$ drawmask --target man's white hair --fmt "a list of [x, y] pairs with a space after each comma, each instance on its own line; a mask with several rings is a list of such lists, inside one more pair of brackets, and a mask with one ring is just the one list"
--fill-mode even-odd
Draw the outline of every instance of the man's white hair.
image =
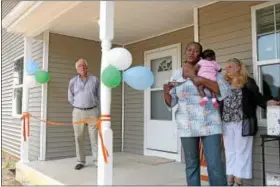
[[78, 62], [81, 61], [86, 65], [87, 68], [88, 66], [88, 64], [86, 60], [81, 58], [80, 59], [76, 61], [75, 66], [77, 70], [78, 66]]

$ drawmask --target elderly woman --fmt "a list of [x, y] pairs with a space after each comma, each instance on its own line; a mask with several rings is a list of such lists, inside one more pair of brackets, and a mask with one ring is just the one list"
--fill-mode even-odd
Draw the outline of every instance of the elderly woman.
[[226, 68], [225, 79], [231, 84], [231, 94], [222, 101], [220, 105], [223, 123], [224, 133], [224, 140], [226, 159], [226, 172], [228, 176], [228, 184], [231, 186], [235, 185], [237, 186], [241, 186], [241, 178], [246, 179], [252, 179], [252, 158], [253, 140], [253, 136], [256, 135], [258, 129], [256, 113], [257, 105], [264, 108], [268, 105], [274, 105], [280, 104], [280, 102], [273, 100], [268, 100], [269, 96], [263, 96], [259, 91], [259, 89], [254, 80], [249, 75], [244, 64], [240, 60], [233, 58], [228, 61]]
[[186, 62], [183, 67], [174, 73], [171, 79], [172, 82], [164, 85], [164, 98], [167, 105], [171, 108], [178, 104], [178, 107], [176, 111], [176, 120], [178, 128], [178, 132], [181, 138], [182, 146], [183, 146], [186, 165], [186, 173], [187, 185], [192, 186], [201, 186], [200, 177], [200, 168], [199, 143], [201, 138], [203, 145], [206, 159], [210, 185], [219, 186], [223, 186], [227, 185], [225, 170], [222, 160], [221, 149], [222, 149], [221, 144], [222, 124], [219, 110], [212, 105], [211, 100], [204, 106], [200, 106], [201, 97], [196, 85], [204, 85], [206, 89], [205, 92], [208, 97], [212, 97], [209, 91], [213, 92], [217, 95], [217, 99], [221, 100], [229, 94], [230, 89], [229, 85], [219, 73], [217, 76], [217, 80], [216, 82], [200, 77], [196, 76], [195, 70], [195, 66], [200, 59], [202, 51], [202, 47], [199, 43], [193, 42], [186, 47]]

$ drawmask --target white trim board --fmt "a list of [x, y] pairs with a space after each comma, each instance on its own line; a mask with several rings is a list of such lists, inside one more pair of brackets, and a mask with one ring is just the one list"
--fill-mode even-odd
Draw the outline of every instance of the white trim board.
[[206, 3], [196, 7], [196, 8], [200, 9], [198, 8], [201, 8], [211, 5], [215, 3], [219, 2], [221, 1], [213, 1], [209, 2], [206, 2]]
[[198, 8], [194, 8], [193, 10], [194, 26], [194, 34], [193, 32], [194, 36], [194, 40], [195, 42], [199, 42], [199, 12]]
[[[22, 117], [22, 113], [20, 114], [16, 114], [15, 111], [16, 110], [15, 106], [16, 108], [15, 104], [15, 100], [13, 96], [14, 96], [15, 92], [14, 92], [16, 88], [20, 88], [24, 89], [23, 88], [24, 81], [23, 83], [19, 85], [15, 85], [13, 80], [12, 91], [12, 118], [16, 119], [20, 119]], [[21, 55], [17, 57], [13, 60], [12, 64], [13, 62], [13, 68], [14, 66], [16, 61], [21, 60], [19, 59], [23, 58], [23, 72], [26, 71], [24, 63], [25, 63], [24, 60], [24, 55]]]
[[[178, 162], [181, 162], [181, 154], [182, 150], [180, 137], [178, 135], [177, 140], [177, 144], [178, 152], [176, 153], [171, 153], [147, 149], [147, 127], [146, 129], [147, 124], [147, 120], [148, 112], [146, 109], [147, 104], [150, 105], [146, 102], [148, 102], [148, 90], [145, 90], [144, 93], [144, 108], [143, 106], [144, 112], [144, 146], [143, 144], [144, 154], [146, 156], [156, 156], [165, 158], [175, 160]], [[178, 44], [175, 44], [159, 48], [147, 51], [144, 52], [144, 66], [148, 67], [147, 66], [149, 65], [147, 61], [147, 55], [151, 54], [152, 53], [158, 52], [174, 48], [178, 49], [177, 50], [177, 67], [180, 68], [181, 66], [181, 43], [176, 43]], [[173, 110], [177, 109], [174, 106]], [[172, 71], [177, 71], [175, 70], [174, 70]]]
[[[27, 63], [32, 59], [32, 44], [33, 38], [29, 37], [24, 37], [24, 69], [26, 70]], [[24, 112], [28, 112], [29, 110], [29, 88], [26, 82], [26, 76], [28, 76], [28, 75], [27, 71], [24, 71], [23, 88], [22, 107], [22, 111]], [[21, 162], [26, 163], [30, 162], [29, 161], [29, 139], [28, 137], [26, 141], [24, 141], [24, 137], [21, 135]], [[21, 133], [23, 132], [23, 125], [21, 125]]]
[[211, 1], [213, 2], [208, 2], [202, 5], [194, 7], [193, 10], [193, 19], [194, 25], [193, 23], [194, 27], [194, 40], [195, 42], [199, 42], [199, 9], [205, 7], [216, 3], [220, 1]]
[[[49, 32], [47, 31], [46, 30], [43, 34], [43, 55], [42, 66], [42, 70], [48, 71], [49, 52]], [[46, 132], [47, 128], [45, 123], [41, 121], [40, 126], [40, 151], [39, 160], [46, 160]], [[48, 84], [46, 83], [41, 86], [42, 87], [42, 91], [41, 110], [41, 119], [46, 120], [47, 118], [47, 114], [48, 102], [47, 98], [48, 88]]]

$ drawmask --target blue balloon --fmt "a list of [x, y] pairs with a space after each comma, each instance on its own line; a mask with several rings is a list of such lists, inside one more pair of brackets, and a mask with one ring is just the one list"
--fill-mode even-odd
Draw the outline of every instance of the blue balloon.
[[26, 70], [28, 73], [29, 74], [35, 74], [38, 70], [38, 68], [39, 70], [38, 65], [35, 61], [31, 60], [27, 63]]
[[123, 80], [131, 87], [137, 90], [142, 90], [146, 89], [152, 85], [154, 81], [154, 76], [152, 72], [146, 67], [141, 66], [138, 66], [130, 68], [128, 70], [124, 71], [123, 76]]

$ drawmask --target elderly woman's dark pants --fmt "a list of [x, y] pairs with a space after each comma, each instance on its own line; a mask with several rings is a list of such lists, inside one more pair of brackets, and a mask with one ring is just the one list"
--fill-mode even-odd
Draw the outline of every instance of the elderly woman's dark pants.
[[[220, 134], [201, 137], [205, 156], [206, 159], [209, 182], [211, 186], [227, 186], [227, 182], [225, 170], [225, 167], [222, 160], [221, 137]], [[186, 178], [188, 186], [201, 186], [200, 173], [200, 164], [199, 147], [199, 143], [200, 137], [182, 137], [181, 140], [184, 151], [185, 160], [186, 164]]]

